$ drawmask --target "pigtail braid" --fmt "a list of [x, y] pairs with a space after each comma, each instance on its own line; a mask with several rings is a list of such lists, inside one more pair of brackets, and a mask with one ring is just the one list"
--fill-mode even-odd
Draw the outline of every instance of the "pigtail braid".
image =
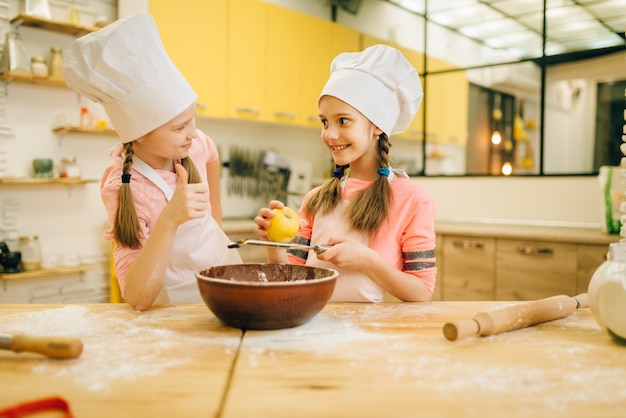
[[[391, 190], [387, 176], [383, 175], [379, 175], [372, 185], [353, 199], [347, 209], [353, 228], [371, 234], [376, 231], [383, 221], [388, 217], [391, 199]], [[389, 150], [391, 145], [386, 134], [382, 133], [378, 139], [378, 154], [379, 168], [384, 168], [389, 169]]]
[[[118, 194], [118, 206], [115, 219], [114, 232], [115, 240], [121, 245], [135, 249], [141, 246], [139, 235], [140, 229], [133, 198], [129, 182], [122, 182]], [[123, 145], [122, 153], [125, 156], [122, 173], [129, 176], [132, 165], [132, 161], [134, 154], [131, 143], [127, 143]]]
[[341, 178], [344, 176], [345, 170], [349, 168], [349, 165], [341, 166], [336, 165], [332, 177], [323, 184], [320, 188], [306, 203], [303, 209], [307, 215], [313, 214], [317, 212], [323, 213], [328, 212], [335, 208], [341, 200]]

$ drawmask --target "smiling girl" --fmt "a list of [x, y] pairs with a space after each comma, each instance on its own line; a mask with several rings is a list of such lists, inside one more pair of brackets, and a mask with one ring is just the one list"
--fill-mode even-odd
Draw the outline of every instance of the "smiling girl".
[[220, 227], [222, 215], [219, 184], [220, 162], [215, 143], [195, 127], [195, 113], [197, 96], [166, 54], [154, 22], [148, 14], [137, 14], [117, 21], [103, 29], [78, 39], [71, 44], [67, 54], [64, 78], [71, 88], [97, 102], [102, 104], [122, 142], [112, 150], [112, 159], [101, 178], [101, 196], [108, 215], [109, 225], [104, 237], [115, 242], [113, 253], [116, 274], [124, 299], [136, 309], [144, 310], [156, 303], [202, 302], [194, 274], [200, 269], [219, 264], [242, 263], [236, 250], [226, 248], [229, 241]]
[[[268, 248], [268, 261], [276, 263], [286, 262], [339, 269], [340, 273], [331, 301], [381, 302], [386, 292], [403, 301], [426, 301], [431, 299], [436, 280], [434, 214], [432, 200], [426, 191], [411, 181], [404, 172], [390, 167], [389, 136], [406, 130], [418, 109], [423, 96], [418, 74], [399, 51], [387, 46], [377, 45], [357, 53], [342, 53], [332, 61], [330, 77], [318, 100], [322, 129], [321, 138], [336, 164], [330, 180], [306, 194], [299, 215], [304, 224], [293, 242], [309, 245], [332, 245], [331, 249], [320, 253]], [[274, 208], [284, 207], [281, 201], [271, 201], [268, 208], [262, 208], [255, 220], [257, 225], [256, 234], [265, 240]]]

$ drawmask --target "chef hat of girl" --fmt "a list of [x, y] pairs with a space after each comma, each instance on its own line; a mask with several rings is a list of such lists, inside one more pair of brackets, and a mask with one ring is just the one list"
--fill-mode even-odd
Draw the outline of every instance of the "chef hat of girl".
[[66, 52], [64, 77], [69, 87], [103, 106], [122, 142], [127, 143], [133, 141], [168, 122], [181, 113], [196, 101], [197, 95], [170, 59], [163, 46], [155, 22], [149, 14], [138, 13], [116, 21], [102, 29], [79, 38], [73, 41]]
[[320, 98], [325, 95], [333, 96], [347, 103], [359, 111], [387, 135], [402, 133], [407, 129], [418, 110], [422, 99], [423, 93], [418, 73], [414, 68], [397, 49], [384, 45], [375, 45], [360, 52], [348, 53], [341, 53], [331, 62], [331, 74], [321, 93]]

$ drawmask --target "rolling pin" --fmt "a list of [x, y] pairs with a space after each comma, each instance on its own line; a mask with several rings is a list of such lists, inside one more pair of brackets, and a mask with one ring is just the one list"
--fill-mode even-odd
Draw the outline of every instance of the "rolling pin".
[[82, 353], [83, 345], [80, 339], [68, 337], [34, 337], [18, 333], [11, 335], [0, 334], [0, 349], [7, 349], [19, 353], [24, 351], [42, 354], [51, 358], [64, 359], [69, 359], [78, 357]]
[[444, 325], [443, 332], [446, 339], [453, 341], [473, 335], [486, 336], [493, 335], [518, 329], [541, 323], [566, 317], [579, 308], [588, 307], [587, 293], [583, 293], [574, 297], [560, 295], [527, 302], [522, 302], [499, 308], [479, 313], [472, 319], [449, 322]]

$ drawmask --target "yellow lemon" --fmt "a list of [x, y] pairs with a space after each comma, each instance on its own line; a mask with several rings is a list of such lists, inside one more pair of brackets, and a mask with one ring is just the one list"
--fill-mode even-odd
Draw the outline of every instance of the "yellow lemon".
[[296, 212], [292, 209], [288, 207], [285, 207], [281, 209], [273, 209], [274, 215], [270, 220], [271, 224], [267, 229], [269, 241], [280, 242], [289, 243], [294, 239], [300, 228], [300, 221]]

